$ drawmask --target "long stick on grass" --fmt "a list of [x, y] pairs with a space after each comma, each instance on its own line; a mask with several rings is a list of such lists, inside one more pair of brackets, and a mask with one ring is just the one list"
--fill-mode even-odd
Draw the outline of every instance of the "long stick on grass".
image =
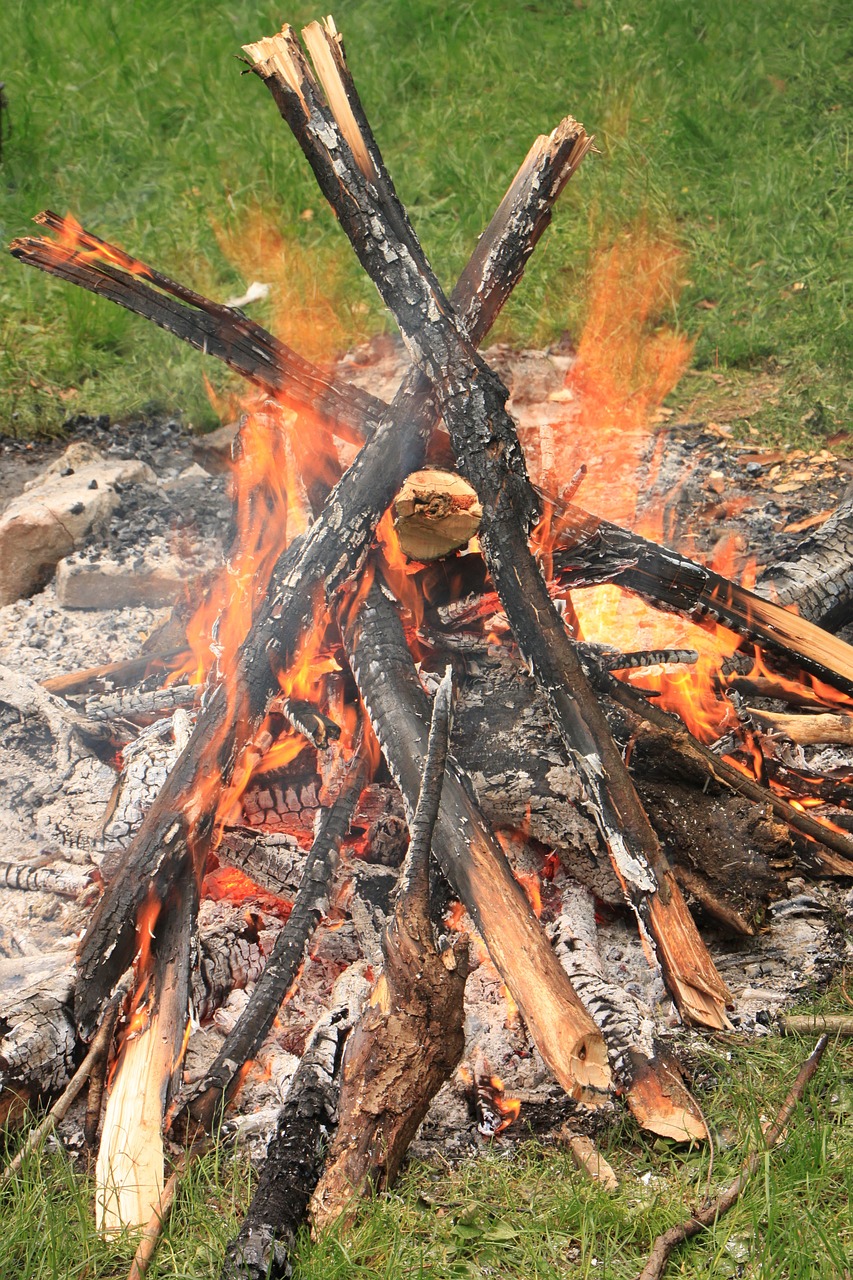
[[763, 1134], [763, 1146], [748, 1157], [736, 1178], [713, 1200], [705, 1204], [689, 1217], [665, 1231], [655, 1239], [647, 1264], [639, 1275], [637, 1280], [661, 1280], [665, 1266], [674, 1248], [713, 1224], [736, 1203], [742, 1191], [762, 1161], [764, 1152], [772, 1149], [778, 1141], [789, 1121], [797, 1104], [802, 1100], [806, 1088], [816, 1072], [830, 1038], [823, 1034], [811, 1054], [801, 1067], [789, 1092], [774, 1122]]

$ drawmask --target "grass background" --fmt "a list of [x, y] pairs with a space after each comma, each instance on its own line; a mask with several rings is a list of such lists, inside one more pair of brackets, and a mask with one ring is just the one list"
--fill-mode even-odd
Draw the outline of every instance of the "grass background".
[[[767, 437], [843, 444], [849, 359], [845, 242], [849, 108], [847, 7], [838, 0], [703, 0], [572, 0], [544, 3], [349, 0], [334, 12], [375, 131], [430, 257], [443, 280], [452, 282], [530, 143], [570, 110], [595, 133], [601, 154], [582, 166], [501, 325], [500, 336], [523, 344], [579, 334], [597, 253], [638, 221], [676, 236], [684, 252], [686, 284], [657, 318], [695, 337], [694, 375], [674, 398]], [[0, 8], [0, 74], [8, 101], [0, 170], [0, 241], [28, 233], [32, 214], [50, 206], [220, 300], [256, 279], [274, 283], [273, 297], [252, 313], [314, 358], [333, 354], [387, 324], [378, 300], [357, 266], [266, 91], [234, 61], [243, 42], [319, 15], [301, 2], [285, 10], [266, 2], [7, 0]], [[361, 1276], [629, 1277], [638, 1271], [652, 1236], [704, 1188], [709, 1155], [648, 1143], [627, 1121], [605, 1141], [605, 1153], [623, 1178], [623, 1192], [610, 1198], [584, 1182], [561, 1153], [527, 1146], [512, 1163], [497, 1156], [457, 1171], [412, 1168], [395, 1194], [366, 1209], [352, 1235], [301, 1248], [298, 1274], [305, 1279]], [[222, 392], [229, 374], [137, 318], [2, 257], [0, 261], [0, 432], [56, 432], [70, 413], [181, 409], [197, 427], [215, 422], [202, 373]], [[774, 1155], [733, 1213], [676, 1257], [669, 1274], [795, 1280], [850, 1276], [853, 1085], [849, 1048], [833, 1048], [783, 1150]], [[126, 1275], [129, 1247], [98, 1243], [91, 1228], [90, 1189], [56, 1152], [31, 1163], [2, 1206], [0, 1277], [96, 1277]], [[754, 1046], [710, 1045], [702, 1059], [714, 1078], [700, 1097], [718, 1137], [714, 1180], [730, 1178], [756, 1132], [759, 1113], [775, 1110], [807, 1049], [795, 1041], [766, 1040]], [[220, 1151], [201, 1161], [187, 1182], [151, 1277], [210, 1277], [247, 1200], [247, 1168]]]
[[[746, 421], [760, 432], [823, 442], [843, 431], [849, 351], [844, 229], [849, 123], [849, 9], [839, 0], [702, 0], [569, 0], [521, 4], [505, 0], [346, 0], [335, 15], [379, 142], [439, 276], [451, 284], [532, 139], [570, 111], [595, 134], [602, 155], [584, 163], [502, 324], [500, 336], [525, 344], [579, 333], [596, 252], [639, 218], [675, 233], [685, 253], [687, 285], [661, 317], [695, 337], [695, 379], [678, 394], [708, 415]], [[6, 0], [0, 8], [0, 45], [11, 129], [0, 160], [0, 241], [28, 232], [30, 216], [44, 207], [73, 212], [85, 226], [220, 299], [241, 291], [250, 278], [274, 283], [274, 297], [252, 313], [311, 355], [333, 354], [386, 324], [380, 303], [318, 194], [306, 164], [259, 81], [239, 75], [240, 44], [275, 30], [285, 16], [295, 27], [319, 15], [304, 3], [153, 0], [127, 6], [108, 0]], [[149, 405], [183, 409], [197, 426], [213, 423], [201, 370], [221, 389], [229, 375], [143, 322], [6, 258], [0, 269], [0, 430], [53, 432], [70, 411], [126, 413]]]
[[[519, 1280], [633, 1280], [641, 1269], [655, 1235], [676, 1221], [707, 1192], [709, 1150], [686, 1149], [641, 1135], [628, 1117], [604, 1133], [598, 1145], [621, 1179], [618, 1192], [607, 1194], [578, 1173], [566, 1151], [524, 1141], [510, 1158], [496, 1150], [455, 1169], [412, 1163], [393, 1192], [365, 1206], [354, 1228], [345, 1235], [330, 1234], [315, 1245], [303, 1237], [295, 1257], [297, 1280], [479, 1280], [488, 1276]], [[742, 1277], [746, 1280], [851, 1280], [853, 1252], [853, 1061], [844, 1041], [831, 1045], [781, 1147], [766, 1159], [729, 1215], [673, 1255], [665, 1276], [699, 1280]], [[55, 1150], [28, 1161], [22, 1176], [6, 1193], [0, 1237], [0, 1276], [25, 1280], [124, 1280], [134, 1251], [131, 1241], [101, 1242], [93, 1229], [93, 1187], [73, 1169], [67, 1156]], [[770, 1037], [756, 1043], [711, 1038], [701, 1046], [696, 1093], [715, 1134], [712, 1191], [728, 1184], [757, 1142], [761, 1126], [775, 1115], [813, 1043]], [[235, 1234], [250, 1197], [252, 1179], [246, 1162], [219, 1148], [193, 1165], [185, 1179], [148, 1280], [209, 1280], [218, 1275], [226, 1242]]]

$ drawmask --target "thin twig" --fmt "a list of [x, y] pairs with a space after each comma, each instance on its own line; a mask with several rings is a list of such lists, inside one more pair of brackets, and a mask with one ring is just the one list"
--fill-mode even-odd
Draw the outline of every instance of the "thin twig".
[[755, 1151], [745, 1160], [737, 1177], [712, 1201], [697, 1209], [695, 1213], [658, 1236], [654, 1242], [648, 1261], [637, 1280], [660, 1280], [669, 1257], [675, 1247], [711, 1225], [734, 1205], [762, 1159], [764, 1151], [769, 1151], [775, 1146], [789, 1121], [796, 1106], [802, 1099], [806, 1088], [816, 1072], [830, 1038], [824, 1034], [801, 1068], [774, 1122], [764, 1133], [762, 1149]]
[[0, 1186], [4, 1185], [19, 1172], [26, 1156], [32, 1152], [64, 1117], [88, 1080], [108, 1054], [116, 1021], [122, 1004], [132, 984], [134, 972], [129, 968], [121, 979], [110, 1000], [99, 1028], [83, 1061], [62, 1093], [39, 1124], [32, 1130], [18, 1153], [0, 1174]]

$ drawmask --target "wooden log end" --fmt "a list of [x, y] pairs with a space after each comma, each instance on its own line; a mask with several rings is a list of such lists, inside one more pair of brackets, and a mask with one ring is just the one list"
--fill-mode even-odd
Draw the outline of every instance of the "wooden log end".
[[676, 1067], [659, 1058], [651, 1060], [643, 1058], [632, 1063], [632, 1082], [627, 1094], [628, 1107], [637, 1122], [643, 1129], [678, 1142], [705, 1141], [708, 1136], [707, 1129], [697, 1105], [682, 1081]]
[[725, 1010], [733, 1006], [733, 998], [718, 972], [700, 937], [677, 883], [671, 871], [667, 871], [664, 880], [664, 892], [652, 895], [649, 900], [649, 922], [667, 986], [683, 1019], [691, 1024], [717, 1030], [732, 1029]]
[[460, 475], [440, 470], [425, 469], [410, 473], [394, 501], [394, 524], [404, 554], [411, 559], [422, 561], [436, 560], [466, 546], [479, 529], [482, 516], [482, 507], [474, 489]]

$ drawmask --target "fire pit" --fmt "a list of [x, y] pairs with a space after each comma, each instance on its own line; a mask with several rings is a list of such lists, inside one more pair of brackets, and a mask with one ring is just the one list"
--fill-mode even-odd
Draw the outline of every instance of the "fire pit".
[[[674, 1029], [748, 1027], [762, 1035], [787, 1000], [830, 977], [845, 956], [843, 879], [853, 872], [848, 825], [853, 651], [829, 629], [850, 619], [849, 506], [839, 465], [829, 454], [770, 462], [710, 427], [651, 420], [690, 350], [657, 336], [646, 384], [604, 404], [600, 338], [575, 352], [476, 352], [591, 141], [572, 119], [535, 143], [447, 304], [391, 186], [330, 23], [305, 32], [317, 79], [290, 31], [246, 49], [300, 143], [364, 265], [397, 319], [412, 369], [392, 343], [357, 354], [331, 375], [308, 364], [236, 310], [213, 303], [53, 213], [37, 219], [59, 238], [15, 241], [15, 256], [130, 307], [229, 363], [260, 388], [234, 439], [232, 493], [208, 473], [214, 456], [161, 426], [159, 452], [126, 449], [149, 469], [102, 480], [112, 495], [37, 604], [5, 606], [7, 634], [32, 617], [0, 686], [7, 770], [4, 1041], [7, 1109], [63, 1086], [79, 1043], [93, 1039], [86, 1138], [98, 1144], [98, 1219], [105, 1233], [145, 1224], [163, 1203], [163, 1125], [190, 1141], [212, 1130], [233, 1098], [254, 1129], [259, 1108], [282, 1108], [255, 1204], [229, 1256], [234, 1275], [280, 1267], [309, 1200], [318, 1227], [338, 1217], [367, 1185], [388, 1185], [416, 1132], [454, 1152], [511, 1131], [519, 1112], [542, 1126], [609, 1108], [620, 1093], [641, 1125], [675, 1140], [702, 1139], [706, 1127], [673, 1056]], [[57, 624], [56, 597], [67, 607], [97, 609], [109, 660], [90, 652], [91, 625]], [[15, 918], [19, 890], [30, 890], [38, 932], [29, 942]], [[24, 981], [19, 953], [49, 947], [57, 957]], [[101, 1095], [116, 1024], [119, 1044], [101, 1120]], [[630, 413], [588, 447], [591, 427]], [[96, 898], [75, 960], [69, 943]], [[826, 521], [800, 513], [803, 489]], [[143, 536], [133, 549], [117, 545], [134, 525]], [[54, 466], [60, 479], [77, 474], [67, 455]], [[219, 572], [209, 533], [228, 548]], [[390, 408], [376, 391], [402, 381]], [[743, 552], [770, 566], [756, 577]], [[224, 537], [231, 498], [236, 535]]]

